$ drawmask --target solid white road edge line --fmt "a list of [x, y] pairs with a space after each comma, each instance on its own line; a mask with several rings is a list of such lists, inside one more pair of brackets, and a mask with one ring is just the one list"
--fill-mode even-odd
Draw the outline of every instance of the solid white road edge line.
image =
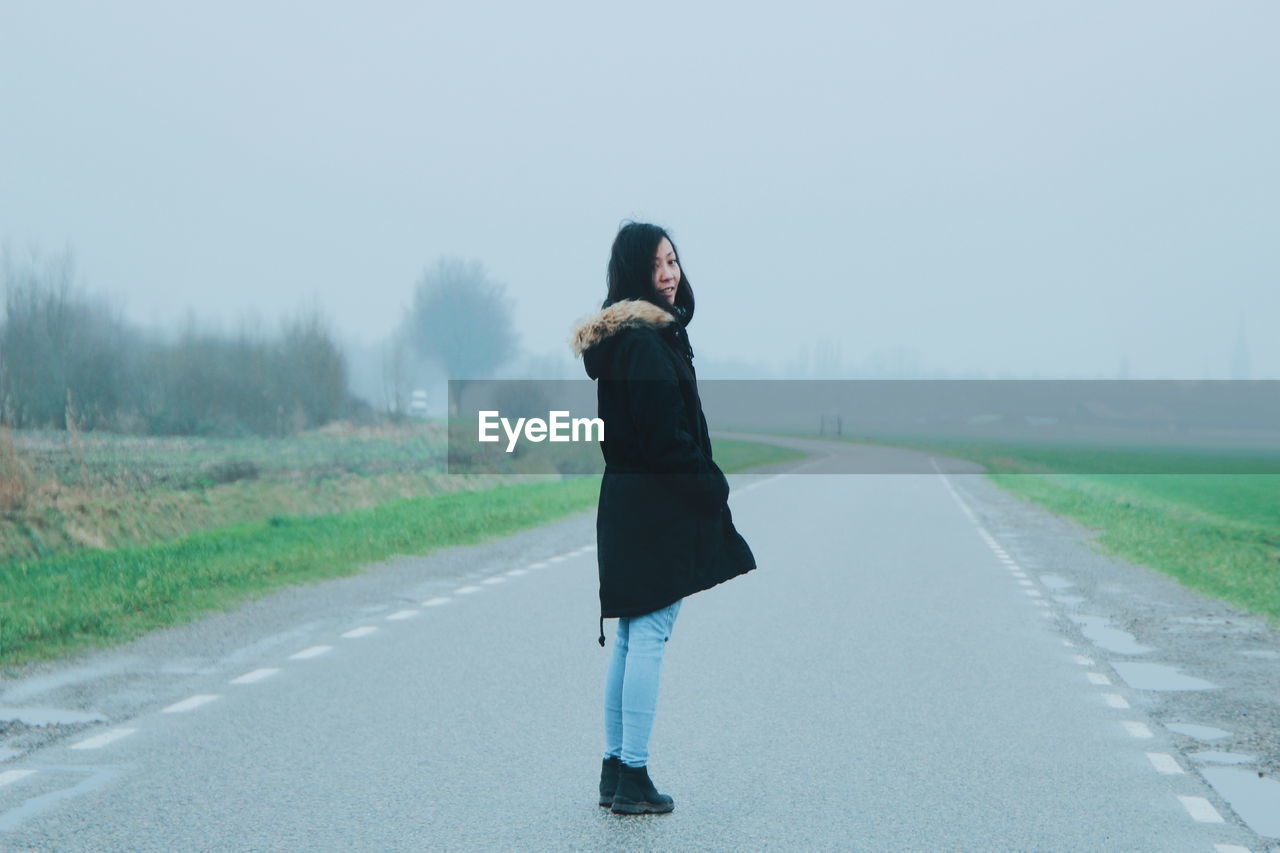
[[934, 458], [930, 456], [930, 463], [934, 468], [946, 488], [958, 505], [973, 524], [975, 524], [988, 542], [994, 542], [994, 540], [981, 526], [972, 510], [967, 505], [960, 497], [951, 484], [948, 477], [943, 473]]

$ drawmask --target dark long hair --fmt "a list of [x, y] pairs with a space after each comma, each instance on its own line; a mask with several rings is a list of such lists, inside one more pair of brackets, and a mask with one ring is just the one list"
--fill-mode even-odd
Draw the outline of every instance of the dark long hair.
[[680, 265], [681, 272], [674, 305], [670, 305], [653, 287], [653, 260], [661, 240], [665, 237], [670, 243], [678, 261], [680, 254], [669, 234], [661, 227], [653, 224], [627, 221], [621, 227], [613, 243], [607, 274], [608, 293], [602, 308], [626, 299], [643, 299], [675, 315], [686, 326], [694, 315], [695, 300], [682, 261]]

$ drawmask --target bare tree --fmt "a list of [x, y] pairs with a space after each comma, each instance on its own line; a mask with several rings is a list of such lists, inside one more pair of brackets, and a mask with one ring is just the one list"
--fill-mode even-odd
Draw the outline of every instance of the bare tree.
[[88, 297], [75, 284], [75, 263], [69, 250], [43, 261], [35, 254], [27, 263], [18, 263], [6, 254], [0, 267], [4, 288], [3, 319], [0, 323], [0, 371], [3, 377], [5, 415], [14, 426], [63, 426], [67, 398], [73, 394], [78, 415], [77, 425], [92, 429], [110, 423], [135, 390], [138, 337], [124, 320], [119, 309], [104, 300]]
[[424, 273], [415, 288], [413, 302], [405, 321], [406, 336], [421, 355], [440, 363], [460, 394], [465, 381], [486, 378], [515, 354], [515, 339], [511, 309], [504, 287], [488, 280], [480, 263], [444, 257]]
[[404, 410], [403, 401], [406, 389], [405, 340], [404, 334], [395, 332], [385, 344], [381, 361], [384, 401], [386, 411], [395, 415], [402, 415]]
[[290, 398], [302, 414], [305, 426], [314, 427], [340, 417], [344, 410], [347, 394], [347, 366], [346, 359], [326, 318], [316, 308], [301, 312], [284, 325], [277, 349], [277, 381], [283, 382], [278, 391], [281, 398]]
[[125, 321], [119, 308], [83, 293], [75, 284], [75, 265], [69, 252], [41, 264], [37, 256], [27, 263], [16, 263], [6, 254], [0, 261], [0, 281], [4, 289], [0, 322], [0, 421], [14, 427], [63, 427], [73, 440], [78, 429], [129, 429], [182, 434], [285, 434], [342, 417], [349, 409], [346, 359], [319, 309], [302, 310], [272, 337], [248, 322], [231, 335], [201, 329], [190, 316], [173, 341], [143, 332]]

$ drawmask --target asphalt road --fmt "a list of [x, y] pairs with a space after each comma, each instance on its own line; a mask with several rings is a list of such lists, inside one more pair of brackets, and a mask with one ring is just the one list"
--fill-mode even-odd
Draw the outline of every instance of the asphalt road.
[[[602, 740], [600, 703], [609, 650], [598, 647], [593, 512], [492, 543], [391, 561], [355, 578], [300, 588], [123, 647], [0, 682], [0, 707], [101, 717], [31, 730], [0, 762], [0, 850], [724, 850], [1231, 851], [1268, 849], [1267, 825], [1236, 812], [1196, 758], [1197, 741], [1172, 729], [1165, 688], [1141, 689], [1121, 674], [1144, 639], [1105, 621], [1110, 600], [1139, 600], [1173, 618], [1221, 609], [1143, 569], [1100, 557], [1080, 531], [1006, 495], [980, 477], [942, 473], [924, 456], [920, 475], [813, 474], [840, 468], [842, 448], [813, 443], [831, 456], [785, 475], [734, 477], [734, 518], [756, 553], [759, 570], [685, 601], [668, 648], [649, 769], [677, 809], [665, 817], [617, 818], [594, 804]], [[1274, 633], [1245, 620], [1254, 651], [1280, 651]], [[1280, 663], [1264, 654], [1248, 658], [1249, 672], [1275, 681]]]

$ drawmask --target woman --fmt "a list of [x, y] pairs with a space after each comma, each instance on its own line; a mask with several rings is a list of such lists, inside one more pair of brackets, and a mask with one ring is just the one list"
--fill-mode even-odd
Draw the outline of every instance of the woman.
[[605, 753], [601, 775], [599, 804], [623, 815], [671, 812], [673, 799], [657, 792], [647, 773], [649, 737], [655, 714], [662, 655], [683, 598], [756, 568], [753, 554], [734, 527], [727, 503], [730, 486], [715, 462], [697, 390], [692, 351], [685, 329], [694, 314], [694, 297], [670, 236], [660, 226], [627, 222], [616, 235], [608, 268], [608, 292], [601, 311], [578, 324], [570, 340], [591, 378], [597, 380], [599, 416], [605, 423], [602, 450], [606, 464], [598, 504], [597, 541], [601, 611], [599, 643], [605, 645], [603, 618], [620, 619], [605, 688]]

